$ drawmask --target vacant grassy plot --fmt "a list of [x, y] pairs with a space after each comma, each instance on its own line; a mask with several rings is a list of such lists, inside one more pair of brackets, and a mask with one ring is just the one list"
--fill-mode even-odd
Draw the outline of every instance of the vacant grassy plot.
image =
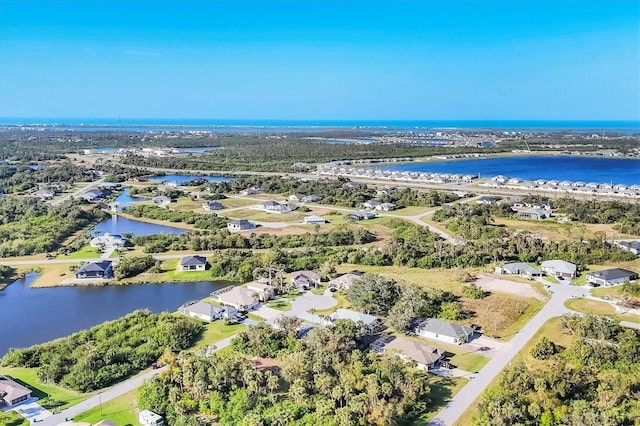
[[464, 378], [447, 378], [435, 375], [431, 375], [428, 384], [431, 390], [430, 395], [431, 400], [430, 405], [431, 409], [420, 417], [419, 421], [414, 423], [416, 425], [422, 425], [428, 423], [438, 412], [442, 407], [448, 403], [451, 399], [463, 386], [467, 384], [468, 380]]
[[[196, 229], [194, 226], [183, 222], [174, 222], [163, 220], [153, 219], [142, 217], [137, 217], [124, 213], [120, 212], [117, 214], [128, 219], [135, 220], [155, 224], [163, 225], [168, 226], [190, 230]], [[171, 210], [171, 206], [168, 208]]]
[[136, 398], [136, 391], [133, 390], [102, 404], [102, 407], [99, 406], [80, 414], [72, 419], [77, 422], [86, 422], [94, 424], [106, 418], [121, 426], [134, 426], [138, 425], [138, 408]]
[[8, 412], [0, 412], [0, 423], [4, 426], [29, 426], [29, 421], [14, 411], [10, 411]]
[[613, 306], [607, 302], [601, 301], [603, 302], [581, 298], [576, 298], [565, 301], [565, 306], [570, 309], [574, 310], [578, 312], [613, 316], [622, 320], [640, 323], [640, 315], [628, 314], [621, 314], [615, 310]]
[[388, 213], [388, 214], [403, 216], [417, 216], [422, 215], [432, 210], [436, 209], [436, 207], [429, 207], [407, 206], [409, 207], [404, 207]]
[[227, 324], [223, 321], [218, 320], [207, 325], [205, 330], [201, 337], [197, 342], [193, 349], [202, 349], [208, 346], [235, 334], [247, 326], [243, 324]]
[[275, 300], [267, 303], [267, 306], [273, 309], [274, 309], [282, 311], [287, 311], [291, 309], [291, 303], [281, 300]]
[[72, 264], [57, 264], [51, 263], [47, 264], [45, 260], [42, 267], [37, 268], [39, 275], [37, 279], [31, 284], [31, 287], [46, 287], [59, 286], [62, 281], [75, 277], [74, 273], [69, 269]]
[[32, 395], [39, 398], [39, 404], [45, 408], [51, 410], [55, 409], [57, 411], [76, 404], [88, 398], [91, 394], [83, 394], [61, 387], [57, 386], [52, 383], [49, 385], [41, 381], [37, 377], [37, 368], [4, 367], [0, 369], [0, 374], [9, 376], [19, 383], [23, 384], [34, 391]]
[[67, 255], [61, 254], [56, 257], [58, 259], [88, 259], [98, 258], [102, 255], [97, 248], [89, 246], [85, 246], [80, 250], [76, 252]]
[[614, 224], [585, 224], [569, 222], [564, 223], [560, 223], [554, 220], [534, 221], [529, 221], [496, 217], [493, 222], [497, 225], [503, 225], [510, 229], [526, 230], [539, 235], [547, 239], [556, 241], [561, 240], [572, 239], [579, 235], [589, 238], [594, 237], [596, 233], [604, 232], [608, 239], [616, 239], [633, 238], [633, 236], [621, 233], [613, 229]]

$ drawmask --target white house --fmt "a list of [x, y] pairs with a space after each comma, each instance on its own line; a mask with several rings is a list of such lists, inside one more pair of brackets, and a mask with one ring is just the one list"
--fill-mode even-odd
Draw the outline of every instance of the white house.
[[230, 221], [227, 225], [228, 230], [231, 231], [237, 231], [250, 230], [255, 228], [255, 224], [245, 219], [240, 219], [238, 220], [234, 220]]
[[303, 223], [306, 224], [313, 224], [311, 225], [320, 224], [325, 224], [326, 222], [327, 221], [323, 218], [319, 216], [315, 215], [310, 215], [312, 216], [307, 216], [303, 218]]
[[205, 257], [197, 255], [192, 256], [184, 256], [181, 260], [179, 266], [180, 271], [202, 271], [206, 269], [207, 261]]
[[496, 267], [494, 272], [497, 274], [522, 276], [526, 277], [530, 279], [536, 276], [541, 276], [542, 272], [528, 264], [523, 262], [506, 263], [501, 267]]
[[104, 235], [96, 237], [90, 240], [90, 246], [95, 247], [104, 247], [105, 249], [114, 248], [121, 248], [126, 245], [126, 241], [121, 235], [117, 234], [113, 234], [105, 233]]
[[454, 323], [433, 318], [417, 318], [412, 321], [411, 327], [416, 335], [430, 339], [438, 340], [449, 343], [456, 344], [460, 344], [468, 342], [473, 336], [475, 332], [473, 328]]
[[382, 322], [378, 317], [347, 309], [340, 308], [335, 312], [325, 319], [325, 324], [328, 325], [334, 324], [338, 320], [350, 320], [356, 323], [362, 322], [364, 331], [367, 332], [372, 333], [380, 330], [382, 326]]
[[328, 285], [330, 289], [338, 290], [343, 289], [348, 289], [352, 284], [355, 280], [362, 278], [362, 275], [354, 273], [348, 273], [329, 281]]
[[396, 208], [396, 204], [387, 202], [383, 203], [382, 203], [376, 206], [375, 209], [381, 211], [394, 211]]
[[611, 286], [621, 284], [638, 279], [638, 274], [632, 271], [619, 268], [612, 269], [604, 270], [586, 274], [586, 281], [588, 285], [597, 286]]
[[139, 414], [139, 419], [138, 417], [139, 423], [143, 426], [164, 426], [165, 424], [163, 417], [149, 410], [142, 410]]
[[550, 260], [541, 262], [541, 268], [544, 273], [551, 276], [567, 278], [572, 278], [576, 277], [576, 265], [572, 263], [561, 260]]
[[222, 318], [229, 318], [234, 317], [237, 313], [236, 309], [228, 306], [222, 307], [213, 305], [209, 303], [199, 301], [194, 303], [183, 306], [180, 310], [186, 315], [206, 321], [210, 322]]
[[26, 387], [21, 385], [5, 376], [0, 376], [0, 405], [2, 408], [15, 406], [29, 399], [31, 395], [32, 391]]

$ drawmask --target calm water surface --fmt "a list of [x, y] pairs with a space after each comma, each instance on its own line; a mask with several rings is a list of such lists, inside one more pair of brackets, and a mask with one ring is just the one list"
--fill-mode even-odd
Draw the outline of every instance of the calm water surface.
[[517, 177], [525, 180], [548, 179], [606, 183], [623, 184], [627, 185], [640, 184], [640, 160], [630, 159], [563, 156], [527, 156], [525, 157], [496, 157], [480, 159], [453, 161], [441, 161], [375, 166], [381, 169], [405, 171], [474, 174], [478, 174], [482, 177], [487, 178], [498, 175], [503, 175], [509, 177]]
[[107, 233], [114, 234], [131, 233], [137, 236], [156, 234], [172, 234], [179, 235], [190, 231], [175, 227], [144, 222], [123, 217], [117, 215], [113, 215], [95, 226], [91, 231], [100, 234]]
[[231, 284], [223, 281], [132, 285], [127, 286], [34, 288], [29, 287], [36, 277], [38, 273], [30, 273], [23, 279], [13, 283], [0, 292], [0, 311], [6, 320], [0, 331], [0, 356], [4, 355], [11, 347], [25, 347], [68, 335], [79, 330], [86, 329], [106, 321], [118, 318], [137, 309], [145, 308], [154, 312], [175, 311], [179, 306], [188, 301], [204, 298], [211, 292]]

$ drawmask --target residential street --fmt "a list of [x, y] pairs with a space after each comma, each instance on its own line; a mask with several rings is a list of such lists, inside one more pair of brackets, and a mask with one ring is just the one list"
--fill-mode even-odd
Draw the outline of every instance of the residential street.
[[585, 293], [585, 288], [562, 284], [553, 286], [553, 296], [535, 317], [530, 320], [510, 341], [505, 343], [475, 377], [466, 384], [436, 416], [429, 424], [433, 426], [451, 426], [467, 410], [489, 385], [494, 379], [511, 361], [548, 319], [572, 312], [564, 306], [564, 302], [574, 296], [578, 297]]

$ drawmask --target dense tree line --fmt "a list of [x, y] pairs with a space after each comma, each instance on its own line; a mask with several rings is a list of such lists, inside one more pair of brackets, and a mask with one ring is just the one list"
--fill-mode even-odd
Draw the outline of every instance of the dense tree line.
[[307, 233], [299, 235], [283, 235], [259, 234], [253, 233], [247, 236], [237, 233], [231, 233], [226, 228], [206, 233], [201, 231], [181, 235], [165, 234], [150, 235], [134, 237], [131, 241], [138, 246], [143, 246], [146, 253], [158, 253], [173, 250], [207, 251], [219, 249], [234, 248], [241, 249], [246, 248], [259, 249], [282, 248], [317, 247], [357, 245], [369, 243], [376, 240], [375, 234], [359, 226], [339, 226], [326, 233]]
[[568, 198], [562, 198], [554, 201], [554, 205], [559, 212], [566, 213], [572, 220], [585, 223], [592, 224], [596, 223], [603, 224], [608, 224], [617, 223], [614, 229], [624, 233], [635, 235], [640, 235], [640, 204], [635, 204], [618, 201], [586, 200], [580, 200]]
[[[396, 356], [382, 356], [357, 349], [357, 326], [349, 321], [350, 325], [313, 329], [305, 340], [297, 341], [297, 350], [280, 352], [277, 363], [281, 365], [280, 373], [252, 368], [251, 362], [243, 355], [229, 354], [206, 357], [196, 354], [172, 363], [169, 372], [156, 377], [141, 387], [138, 398], [139, 407], [152, 410], [166, 416], [169, 424], [187, 426], [206, 424], [235, 425], [307, 425], [346, 426], [362, 424], [386, 426], [408, 424], [431, 406], [427, 372], [416, 369]], [[268, 331], [269, 335], [256, 331], [246, 330], [250, 334], [264, 335], [267, 340], [276, 332]], [[245, 350], [252, 346], [250, 342], [240, 346]], [[262, 339], [252, 339], [262, 346]], [[249, 326], [265, 329], [269, 326]]]
[[172, 210], [150, 205], [137, 205], [126, 210], [127, 214], [139, 218], [146, 218], [160, 220], [164, 220], [172, 222], [180, 222], [194, 225], [195, 228], [214, 230], [226, 227], [228, 220], [226, 217], [220, 217], [214, 214], [202, 214], [186, 211]]
[[153, 314], [148, 311], [136, 311], [117, 320], [109, 321], [85, 331], [74, 333], [67, 337], [24, 349], [13, 349], [1, 359], [1, 366], [38, 368], [37, 375], [43, 381], [50, 380], [54, 383], [82, 392], [86, 392], [106, 387], [147, 367], [167, 349], [178, 351], [188, 348], [193, 345], [203, 329], [200, 323], [187, 317], [165, 313]]
[[640, 423], [640, 330], [620, 327], [613, 319], [589, 315], [562, 317], [562, 331], [572, 337], [568, 348], [561, 347], [546, 337], [537, 342], [530, 353], [538, 360], [534, 363], [517, 362], [500, 375], [499, 383], [488, 390], [480, 403], [473, 424], [478, 425], [510, 425], [519, 424], [552, 426], [557, 425], [577, 426], [632, 425]]
[[97, 173], [93, 170], [81, 167], [66, 161], [62, 161], [58, 163], [48, 164], [38, 167], [30, 167], [26, 164], [0, 164], [0, 188], [3, 192], [8, 194], [18, 192], [22, 192], [40, 187], [45, 188], [49, 188], [53, 184], [61, 182], [66, 182], [72, 185], [77, 182], [88, 182], [97, 179]]
[[106, 214], [97, 208], [83, 208], [75, 201], [70, 200], [58, 206], [48, 205], [32, 198], [4, 196], [0, 198], [0, 257], [20, 256], [56, 250], [64, 239], [75, 232], [103, 218]]
[[146, 256], [127, 256], [120, 260], [114, 268], [114, 274], [116, 279], [122, 279], [132, 277], [147, 271], [155, 266], [157, 262], [150, 254]]

